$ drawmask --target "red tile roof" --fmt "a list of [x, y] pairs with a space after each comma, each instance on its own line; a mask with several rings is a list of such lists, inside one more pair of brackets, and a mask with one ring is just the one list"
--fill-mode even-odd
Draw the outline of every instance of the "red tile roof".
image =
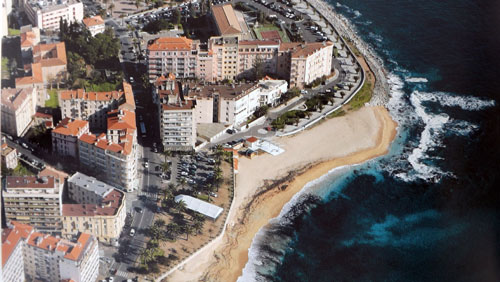
[[30, 65], [30, 67], [32, 74], [33, 75], [29, 76], [17, 78], [15, 80], [16, 88], [18, 85], [22, 85], [37, 84], [43, 83], [42, 66], [40, 63], [34, 63]]
[[36, 63], [41, 63], [42, 67], [47, 67], [61, 65], [66, 65], [67, 63], [65, 43], [63, 42], [57, 42], [59, 43], [44, 44], [40, 44], [36, 45], [33, 49], [33, 61]]
[[185, 110], [194, 108], [194, 105], [193, 100], [188, 100], [186, 101], [185, 101], [181, 104], [162, 104], [162, 110], [174, 111], [177, 110]]
[[46, 189], [53, 189], [57, 187], [55, 184], [54, 177], [52, 176], [47, 176], [46, 179], [40, 179], [34, 176], [6, 176], [6, 188], [10, 189], [17, 188], [23, 188]]
[[18, 222], [12, 221], [13, 228], [6, 228], [2, 230], [2, 267], [4, 266], [12, 253], [21, 239], [25, 239], [29, 237], [33, 230], [33, 227]]
[[252, 137], [246, 139], [247, 142], [252, 143], [257, 141], [258, 139], [257, 138], [252, 136]]
[[109, 193], [103, 198], [102, 205], [94, 204], [63, 204], [62, 211], [62, 216], [112, 216], [117, 214], [119, 209], [123, 206], [124, 202], [124, 193], [116, 189], [112, 189], [114, 190]]
[[185, 37], [163, 37], [155, 40], [153, 43], [148, 46], [148, 50], [155, 51], [161, 51], [165, 50], [172, 51], [188, 51], [192, 49], [193, 48], [192, 44], [192, 40]]
[[80, 120], [72, 120], [71, 118], [67, 117], [60, 121], [60, 122], [52, 132], [55, 133], [67, 136], [73, 136], [78, 137], [82, 135], [84, 133], [88, 132], [88, 125], [89, 125], [88, 121]]
[[97, 25], [104, 25], [105, 22], [104, 21], [101, 16], [97, 15], [99, 16], [90, 17], [92, 18], [87, 18], [83, 19], [83, 23], [88, 27], [94, 26]]
[[233, 9], [231, 4], [226, 4], [219, 6], [212, 6], [212, 12], [215, 19], [215, 22], [219, 30], [221, 35], [225, 35], [236, 34], [241, 33], [241, 28], [239, 25], [238, 20]]

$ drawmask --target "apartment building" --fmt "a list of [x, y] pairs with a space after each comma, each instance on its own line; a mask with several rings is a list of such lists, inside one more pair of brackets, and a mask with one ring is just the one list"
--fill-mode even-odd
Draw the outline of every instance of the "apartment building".
[[109, 111], [107, 122], [107, 134], [103, 133], [97, 136], [93, 134], [84, 134], [78, 139], [79, 157], [80, 163], [101, 173], [101, 177], [111, 184], [122, 190], [129, 192], [138, 188], [137, 169], [137, 157], [138, 159], [135, 116], [135, 112], [123, 109]]
[[79, 232], [89, 233], [95, 236], [100, 242], [107, 243], [116, 243], [125, 224], [126, 212], [126, 197], [123, 192], [94, 178], [81, 173], [77, 171], [68, 181], [69, 198], [78, 204], [63, 204], [63, 237], [69, 237]]
[[59, 104], [61, 108], [62, 117], [69, 117], [74, 119], [85, 120], [89, 121], [91, 129], [106, 129], [107, 124], [108, 112], [115, 109], [125, 109], [131, 111], [135, 111], [135, 103], [133, 95], [132, 88], [129, 83], [123, 82], [123, 91], [97, 92], [87, 92], [83, 89], [62, 91], [59, 96]]
[[234, 80], [238, 74], [238, 43], [239, 39], [236, 35], [231, 37], [211, 37], [208, 42], [209, 49], [211, 50], [214, 57], [213, 62], [212, 70], [213, 74], [213, 79], [217, 81], [226, 80]]
[[8, 144], [4, 142], [1, 146], [1, 163], [2, 167], [4, 167], [8, 169], [15, 169], [18, 165], [18, 160], [17, 151], [15, 148], [8, 146]]
[[2, 230], [2, 258], [3, 270], [2, 277], [3, 281], [61, 281], [66, 279], [70, 281], [91, 282], [96, 281], [99, 271], [99, 267], [98, 244], [96, 238], [90, 235], [83, 233], [78, 234], [76, 240], [72, 241], [48, 235], [40, 232], [31, 226], [15, 221], [10, 221], [7, 227]]
[[187, 94], [185, 98], [188, 100], [195, 100], [194, 119], [196, 123], [222, 123], [228, 125], [240, 126], [244, 124], [257, 108], [264, 105], [275, 105], [283, 93], [287, 91], [287, 82], [283, 80], [262, 80], [254, 84], [245, 83], [228, 85], [197, 85], [187, 86]]
[[83, 19], [83, 22], [86, 27], [90, 32], [92, 36], [94, 36], [105, 31], [105, 23], [101, 16], [98, 15], [93, 17]]
[[1, 279], [2, 281], [17, 282], [22, 282], [26, 281], [25, 274], [25, 266], [23, 253], [26, 247], [26, 240], [33, 231], [33, 227], [22, 224], [18, 224], [2, 229], [2, 264]]
[[70, 23], [83, 21], [84, 11], [83, 3], [76, 0], [65, 0], [61, 1], [53, 0], [42, 1], [28, 0], [24, 2], [24, 10], [29, 20], [33, 26], [36, 26], [43, 30], [58, 30], [59, 28], [60, 20], [64, 20]]
[[280, 46], [279, 42], [268, 40], [246, 40], [244, 41], [240, 41], [238, 47], [238, 78], [255, 78], [256, 74], [263, 75], [274, 75], [278, 74], [278, 54]]
[[285, 66], [283, 76], [289, 75], [287, 77], [290, 82], [290, 87], [294, 87], [303, 88], [314, 81], [315, 79], [330, 75], [332, 68], [333, 44], [330, 42], [320, 42], [318, 43], [293, 43], [283, 44], [282, 51], [290, 54], [289, 56], [281, 57], [283, 59], [277, 63]]
[[2, 131], [15, 136], [21, 136], [25, 134], [29, 128], [32, 121], [32, 117], [36, 111], [36, 90], [33, 88], [5, 88], [1, 90], [1, 123]]
[[196, 72], [198, 49], [199, 41], [194, 41], [185, 37], [163, 37], [157, 39], [151, 44], [149, 45], [147, 50], [148, 58], [148, 73], [151, 81], [153, 81], [160, 76], [169, 73], [173, 73], [178, 78], [193, 78], [196, 76]]
[[62, 202], [62, 196], [64, 184], [64, 180], [60, 178], [52, 176], [7, 176], [3, 184], [2, 195], [3, 196], [6, 219], [17, 221], [31, 225], [38, 230], [53, 233], [59, 233], [62, 226], [61, 220]]
[[76, 120], [66, 117], [53, 129], [51, 133], [52, 141], [52, 152], [58, 154], [62, 156], [69, 156], [74, 158], [78, 158], [78, 138], [84, 134], [89, 132], [89, 122], [82, 120]]
[[184, 101], [180, 99], [176, 101], [162, 101], [160, 113], [161, 122], [160, 133], [163, 145], [166, 150], [180, 151], [185, 150], [190, 150], [194, 149], [196, 138], [196, 125], [193, 114], [195, 105], [195, 101], [191, 100]]

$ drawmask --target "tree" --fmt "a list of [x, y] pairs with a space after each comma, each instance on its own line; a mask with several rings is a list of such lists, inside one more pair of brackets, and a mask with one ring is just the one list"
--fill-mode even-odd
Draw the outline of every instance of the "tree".
[[253, 115], [257, 118], [261, 117], [267, 114], [267, 113], [269, 109], [270, 108], [266, 105], [264, 105], [256, 109]]
[[193, 233], [194, 229], [192, 225], [187, 224], [182, 227], [183, 230], [186, 235], [186, 240], [190, 239], [189, 238], [189, 235]]
[[172, 222], [167, 225], [167, 231], [170, 235], [172, 239], [175, 239], [179, 233], [180, 229], [180, 226], [176, 223]]
[[140, 5], [141, 1], [140, 0], [136, 0], [135, 3], [136, 8], [138, 9]]
[[178, 9], [174, 9], [172, 19], [172, 21], [175, 25], [179, 25], [181, 21], [181, 14], [179, 10]]
[[265, 22], [265, 16], [264, 12], [259, 10], [257, 17], [257, 21], [262, 24], [266, 23]]
[[264, 70], [264, 60], [259, 56], [257, 56], [253, 64], [254, 79], [256, 80], [260, 80], [265, 75]]
[[181, 212], [185, 211], [187, 206], [185, 201], [181, 200], [177, 202], [176, 203], [175, 208], [180, 212]]

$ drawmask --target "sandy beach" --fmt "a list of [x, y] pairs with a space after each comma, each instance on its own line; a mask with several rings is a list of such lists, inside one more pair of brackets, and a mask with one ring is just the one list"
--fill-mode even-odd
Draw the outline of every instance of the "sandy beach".
[[[229, 216], [227, 229], [223, 236], [192, 258], [179, 269], [167, 277], [168, 281], [235, 281], [240, 275], [248, 259], [248, 250], [255, 235], [261, 227], [267, 225], [270, 219], [278, 216], [283, 206], [309, 182], [322, 176], [335, 167], [360, 163], [385, 154], [395, 136], [397, 124], [393, 121], [385, 108], [379, 107], [366, 107], [345, 116], [325, 121], [314, 127], [295, 136], [282, 138], [276, 138], [272, 141], [286, 150], [283, 154], [274, 157], [266, 154], [250, 159], [240, 158], [239, 174], [237, 174], [234, 204]], [[279, 188], [285, 184], [289, 185], [283, 190]], [[272, 183], [282, 178], [280, 184]]]

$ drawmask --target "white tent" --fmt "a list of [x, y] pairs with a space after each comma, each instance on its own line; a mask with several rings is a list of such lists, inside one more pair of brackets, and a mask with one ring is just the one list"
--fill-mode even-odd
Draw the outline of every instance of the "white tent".
[[188, 209], [198, 212], [214, 220], [222, 213], [223, 209], [223, 208], [217, 206], [190, 196], [180, 194], [182, 195], [177, 195], [175, 198], [175, 202], [177, 202], [184, 201]]

